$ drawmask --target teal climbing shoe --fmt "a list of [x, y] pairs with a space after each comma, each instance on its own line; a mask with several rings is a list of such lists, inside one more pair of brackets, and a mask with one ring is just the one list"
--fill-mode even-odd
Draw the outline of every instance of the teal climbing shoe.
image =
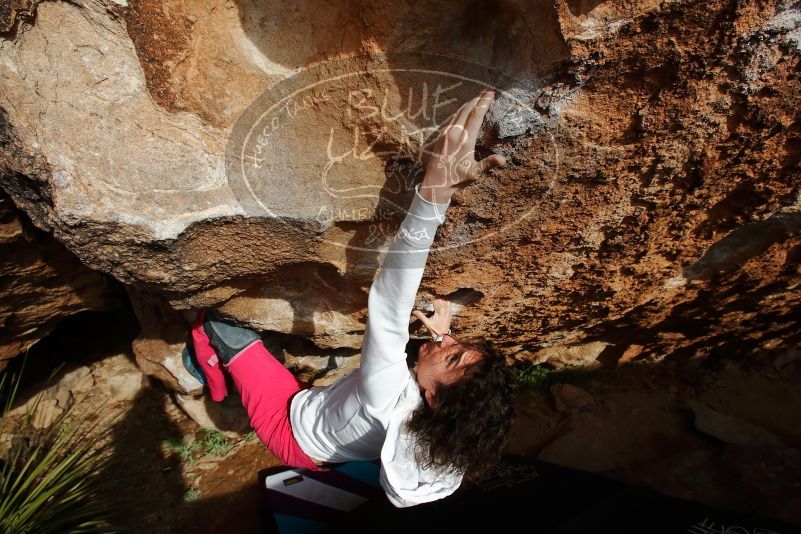
[[184, 347], [182, 354], [182, 361], [186, 370], [202, 384], [206, 384], [205, 378], [197, 363], [193, 349], [188, 345]]

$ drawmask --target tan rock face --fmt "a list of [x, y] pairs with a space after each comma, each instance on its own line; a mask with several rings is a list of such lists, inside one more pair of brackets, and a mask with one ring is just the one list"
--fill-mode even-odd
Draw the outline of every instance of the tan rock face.
[[108, 310], [123, 304], [121, 292], [113, 287], [105, 276], [86, 267], [60, 243], [32, 225], [25, 214], [18, 211], [6, 195], [0, 193], [0, 369], [4, 368], [8, 360], [14, 357], [45, 336], [64, 318], [84, 310]]
[[[400, 3], [304, 2], [98, 2], [35, 3], [1, 13], [8, 32], [0, 47], [4, 188], [38, 225], [47, 228], [85, 263], [162, 299], [174, 309], [220, 306], [224, 314], [258, 329], [300, 334], [322, 347], [358, 347], [363, 330], [366, 293], [421, 168], [425, 140], [456, 105], [483, 83], [497, 86], [499, 99], [482, 133], [479, 153], [504, 153], [510, 164], [457, 195], [432, 251], [419, 305], [434, 296], [479, 296], [458, 310], [454, 330], [491, 337], [517, 358], [591, 368], [641, 360], [770, 352], [797, 342], [801, 247], [799, 91], [800, 11], [788, 2], [580, 2]], [[140, 337], [138, 361], [159, 362], [147, 373], [158, 374], [180, 343], [177, 334]], [[451, 57], [420, 59], [419, 52]], [[462, 84], [445, 92], [448, 79]]]

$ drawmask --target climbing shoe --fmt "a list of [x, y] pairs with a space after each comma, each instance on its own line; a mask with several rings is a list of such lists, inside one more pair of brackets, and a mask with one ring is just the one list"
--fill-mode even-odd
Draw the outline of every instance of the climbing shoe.
[[185, 369], [203, 385], [205, 385], [206, 381], [204, 376], [197, 364], [197, 361], [193, 349], [188, 345], [184, 347], [182, 354], [182, 361]]
[[230, 364], [233, 359], [245, 349], [254, 343], [261, 341], [260, 336], [254, 331], [234, 325], [228, 321], [220, 318], [211, 311], [207, 311], [202, 319], [203, 329], [221, 362], [226, 366]]

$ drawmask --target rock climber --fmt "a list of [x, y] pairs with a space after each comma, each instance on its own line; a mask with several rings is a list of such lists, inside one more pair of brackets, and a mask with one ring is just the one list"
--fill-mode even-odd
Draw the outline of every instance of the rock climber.
[[[391, 503], [400, 508], [445, 498], [459, 488], [464, 478], [477, 479], [499, 461], [502, 448], [508, 438], [514, 413], [515, 384], [505, 360], [489, 341], [461, 342], [450, 335], [451, 303], [437, 298], [432, 317], [413, 309], [429, 250], [454, 193], [494, 167], [506, 164], [503, 157], [495, 154], [476, 162], [475, 147], [478, 132], [495, 94], [487, 89], [462, 105], [440, 128], [426, 166], [424, 178], [416, 187], [411, 205], [387, 252], [384, 262], [370, 289], [360, 367], [332, 385], [312, 387], [300, 382], [268, 352], [257, 333], [235, 325], [210, 312], [199, 312], [192, 330], [192, 352], [184, 359], [188, 369], [208, 386], [212, 399], [220, 401], [227, 393], [223, 367], [230, 374], [259, 440], [288, 466], [324, 471], [326, 465], [357, 460], [380, 460], [380, 483]], [[406, 359], [410, 314], [419, 319], [434, 339], [421, 344], [414, 368], [409, 369]]]

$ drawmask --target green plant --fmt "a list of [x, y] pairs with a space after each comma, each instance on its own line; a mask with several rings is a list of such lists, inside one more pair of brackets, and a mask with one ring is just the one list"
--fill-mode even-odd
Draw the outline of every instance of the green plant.
[[[112, 526], [110, 504], [106, 500], [106, 494], [98, 475], [109, 466], [110, 441], [108, 432], [99, 428], [99, 419], [88, 425], [86, 414], [78, 413], [75, 408], [78, 402], [58, 417], [47, 429], [40, 430], [33, 427], [33, 416], [41, 399], [40, 395], [26, 416], [17, 422], [13, 433], [17, 440], [2, 460], [0, 471], [0, 532], [116, 532], [120, 530]], [[9, 424], [9, 412], [19, 386], [20, 374], [10, 377], [5, 372], [0, 380], [0, 395], [6, 399], [2, 409], [0, 429], [6, 430]]]
[[593, 378], [593, 374], [574, 368], [567, 368], [556, 371], [545, 365], [540, 364], [521, 367], [517, 367], [513, 370], [519, 385], [525, 389], [545, 389], [556, 383], [584, 384]]
[[199, 491], [195, 488], [189, 488], [185, 493], [182, 500], [186, 503], [190, 503], [198, 500], [199, 496]]
[[201, 441], [204, 451], [215, 456], [222, 457], [226, 456], [232, 447], [228, 440], [221, 432], [214, 430], [210, 430], [206, 432], [205, 438]]
[[162, 441], [162, 445], [167, 451], [178, 454], [182, 461], [190, 465], [194, 464], [198, 459], [202, 446], [200, 442], [189, 443], [181, 439], [170, 438]]
[[184, 439], [180, 439], [172, 438], [162, 441], [162, 446], [168, 451], [179, 455], [182, 461], [190, 465], [194, 464], [203, 454], [209, 454], [219, 457], [224, 457], [230, 452], [232, 446], [226, 437], [220, 432], [216, 430], [207, 429], [202, 431], [202, 437], [191, 443]]
[[535, 365], [531, 366], [514, 368], [514, 373], [517, 380], [521, 387], [528, 389], [539, 389], [548, 387], [551, 382], [551, 378], [552, 370], [542, 365]]

